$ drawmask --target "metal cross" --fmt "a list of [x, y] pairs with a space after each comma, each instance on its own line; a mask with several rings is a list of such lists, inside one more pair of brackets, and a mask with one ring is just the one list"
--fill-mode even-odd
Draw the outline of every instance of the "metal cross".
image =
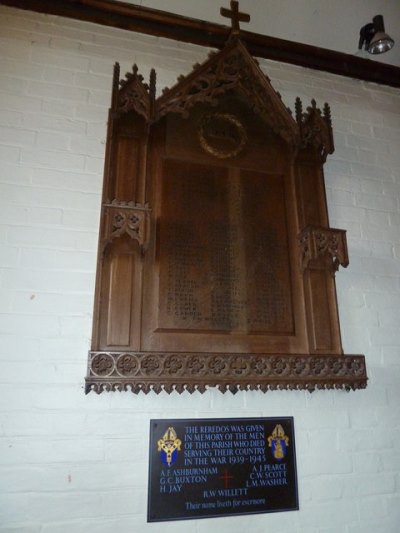
[[231, 19], [232, 31], [233, 34], [239, 34], [240, 28], [239, 21], [246, 22], [250, 22], [250, 15], [245, 13], [239, 12], [239, 2], [235, 0], [231, 0], [230, 5], [231, 9], [221, 7], [220, 14], [224, 17]]

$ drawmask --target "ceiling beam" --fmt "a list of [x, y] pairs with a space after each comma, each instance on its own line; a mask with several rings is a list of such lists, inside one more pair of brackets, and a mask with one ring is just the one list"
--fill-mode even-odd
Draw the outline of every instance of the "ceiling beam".
[[[71, 18], [176, 40], [219, 49], [224, 46], [229, 30], [226, 26], [118, 1], [104, 0], [0, 0], [0, 4], [32, 11]], [[242, 30], [241, 38], [246, 44], [251, 54], [255, 56], [324, 71], [344, 76], [400, 88], [400, 68], [398, 67], [326, 49], [262, 35]]]

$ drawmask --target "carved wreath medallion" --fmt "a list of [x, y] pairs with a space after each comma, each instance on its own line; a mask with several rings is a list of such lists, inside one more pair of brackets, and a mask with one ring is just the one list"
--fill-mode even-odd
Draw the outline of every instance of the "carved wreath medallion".
[[223, 113], [210, 113], [203, 116], [199, 126], [198, 133], [199, 141], [202, 148], [208, 153], [220, 159], [226, 159], [238, 155], [243, 149], [246, 144], [247, 140], [246, 130], [238, 118], [231, 114]]

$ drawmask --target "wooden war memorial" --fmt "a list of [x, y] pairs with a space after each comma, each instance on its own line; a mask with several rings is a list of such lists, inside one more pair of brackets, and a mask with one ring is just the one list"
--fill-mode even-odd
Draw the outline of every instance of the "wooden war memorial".
[[231, 10], [220, 10], [232, 19], [232, 29], [223, 50], [209, 54], [209, 58], [156, 98], [156, 73], [152, 71], [147, 85], [136, 67], [121, 80], [118, 63], [114, 69], [112, 100], [109, 116], [96, 285], [92, 348], [89, 353], [86, 391], [131, 390], [135, 392], [205, 391], [211, 385], [222, 391], [284, 389], [365, 389], [367, 380], [364, 356], [342, 354], [335, 284], [336, 270], [349, 264], [345, 231], [329, 227], [323, 171], [325, 160], [334, 149], [330, 110], [326, 103], [321, 112], [314, 101], [304, 110], [300, 99], [296, 100], [294, 117], [241, 40], [239, 22], [249, 18], [238, 11], [237, 2], [231, 2]]

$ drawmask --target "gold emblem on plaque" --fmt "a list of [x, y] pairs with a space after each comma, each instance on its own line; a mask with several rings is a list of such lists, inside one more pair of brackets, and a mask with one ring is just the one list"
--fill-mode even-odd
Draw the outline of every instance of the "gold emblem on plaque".
[[162, 438], [158, 440], [157, 444], [158, 448], [158, 452], [160, 452], [161, 459], [164, 464], [169, 467], [176, 461], [177, 457], [177, 452], [181, 450], [181, 440], [177, 437], [177, 433], [173, 427], [169, 427], [165, 433]]
[[287, 451], [287, 447], [289, 443], [289, 438], [286, 434], [281, 424], [277, 424], [274, 429], [272, 433], [268, 438], [268, 444], [271, 449], [273, 457], [278, 461], [283, 459], [286, 455]]

